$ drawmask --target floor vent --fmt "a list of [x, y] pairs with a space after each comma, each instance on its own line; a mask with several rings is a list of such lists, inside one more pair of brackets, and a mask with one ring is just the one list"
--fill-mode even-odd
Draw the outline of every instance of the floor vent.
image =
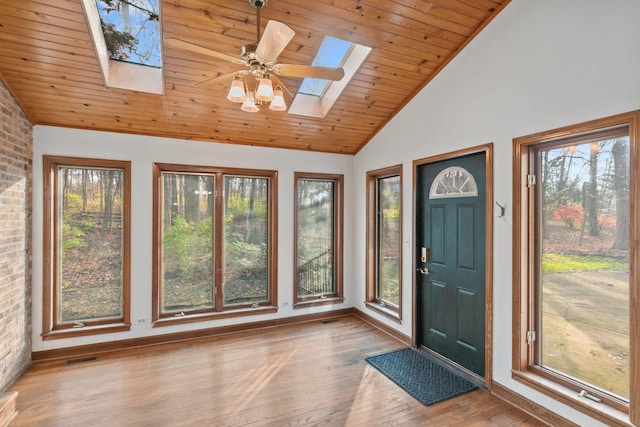
[[328, 320], [323, 320], [322, 323], [325, 324], [339, 322], [339, 319], [326, 319]]
[[93, 361], [95, 361], [99, 358], [96, 356], [88, 356], [90, 357], [86, 357], [77, 359], [72, 359], [66, 360], [64, 364], [66, 365], [70, 365], [75, 364], [88, 362]]

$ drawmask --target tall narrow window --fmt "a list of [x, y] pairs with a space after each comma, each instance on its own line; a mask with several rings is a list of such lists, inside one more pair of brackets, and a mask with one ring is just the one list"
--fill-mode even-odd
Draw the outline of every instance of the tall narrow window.
[[223, 240], [224, 246], [223, 291], [223, 306], [266, 303], [270, 301], [269, 276], [269, 255], [270, 243], [269, 224], [271, 220], [269, 209], [269, 179], [264, 177], [236, 176], [229, 175], [224, 177], [224, 212], [225, 224]]
[[342, 196], [343, 175], [308, 174], [295, 173], [296, 188], [295, 213], [295, 249], [296, 265], [294, 290], [296, 306], [321, 303], [338, 302], [343, 301], [342, 290]]
[[155, 164], [155, 178], [156, 212], [154, 218], [156, 233], [155, 247], [154, 308], [153, 318], [157, 325], [245, 313], [275, 311], [275, 208], [276, 173], [272, 171], [256, 171], [162, 164]]
[[128, 330], [130, 326], [129, 303], [130, 162], [44, 156], [44, 231], [45, 239], [43, 337], [47, 339]]
[[393, 318], [400, 319], [401, 313], [401, 254], [402, 250], [401, 193], [402, 178], [401, 171], [401, 165], [367, 172], [367, 263], [366, 296], [367, 306]]
[[166, 172], [162, 174], [163, 199], [162, 204], [162, 286], [161, 291], [162, 313], [189, 312], [212, 309], [215, 305], [213, 258], [214, 254], [213, 235], [214, 226], [213, 221], [214, 187], [215, 176], [206, 174], [173, 173]]
[[629, 412], [630, 403], [637, 408], [638, 401], [631, 384], [637, 384], [638, 331], [630, 331], [630, 325], [637, 324], [638, 301], [629, 297], [638, 294], [637, 274], [632, 266], [633, 259], [638, 257], [629, 243], [638, 239], [637, 214], [632, 215], [633, 200], [638, 200], [638, 171], [629, 167], [636, 155], [636, 114], [630, 114], [601, 120], [558, 131], [515, 139], [517, 175], [528, 178], [516, 186], [515, 200], [521, 200], [517, 230], [524, 230], [514, 245], [520, 251], [516, 268], [516, 303], [526, 311], [514, 309], [514, 313], [528, 313], [528, 317], [520, 317], [516, 329], [521, 351], [514, 356], [515, 377], [534, 382], [537, 376], [552, 381], [552, 390], [571, 390], [567, 403], [600, 415], [608, 413], [607, 406], [623, 413]]

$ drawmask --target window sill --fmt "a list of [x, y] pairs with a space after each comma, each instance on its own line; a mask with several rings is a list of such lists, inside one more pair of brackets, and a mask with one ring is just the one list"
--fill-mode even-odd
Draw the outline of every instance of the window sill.
[[78, 337], [110, 333], [130, 331], [131, 327], [131, 323], [117, 323], [119, 324], [114, 324], [91, 326], [86, 326], [79, 328], [72, 328], [58, 329], [46, 332], [41, 335], [43, 340], [61, 339]]
[[328, 297], [326, 298], [319, 298], [304, 300], [296, 302], [293, 306], [294, 309], [304, 308], [314, 306], [318, 306], [322, 305], [343, 303], [345, 298], [339, 297]]
[[366, 307], [383, 315], [386, 317], [399, 323], [401, 323], [401, 317], [399, 311], [397, 311], [388, 307], [384, 307], [377, 303], [372, 301], [366, 301], [365, 304]]
[[628, 413], [622, 411], [614, 408], [606, 404], [593, 401], [586, 398], [580, 397], [576, 391], [529, 371], [525, 372], [521, 371], [512, 371], [512, 378], [546, 395], [579, 411], [608, 425], [629, 427], [633, 426], [629, 419]]
[[249, 308], [235, 309], [226, 311], [188, 314], [178, 316], [158, 318], [153, 320], [153, 327], [159, 327], [170, 326], [180, 324], [191, 323], [212, 320], [227, 318], [256, 315], [275, 313], [278, 311], [277, 307], [269, 305], [270, 306], [262, 306], [255, 308]]

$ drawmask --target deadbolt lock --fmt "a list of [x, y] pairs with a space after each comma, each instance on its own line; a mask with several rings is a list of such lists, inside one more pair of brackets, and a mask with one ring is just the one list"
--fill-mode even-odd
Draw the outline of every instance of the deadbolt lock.
[[421, 252], [420, 261], [423, 263], [425, 263], [429, 261], [430, 252], [429, 248], [423, 247], [421, 247]]

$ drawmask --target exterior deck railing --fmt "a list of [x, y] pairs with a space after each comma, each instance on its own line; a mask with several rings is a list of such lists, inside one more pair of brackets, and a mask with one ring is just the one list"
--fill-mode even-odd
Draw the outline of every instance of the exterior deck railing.
[[333, 267], [333, 253], [332, 249], [328, 249], [299, 267], [297, 272], [298, 278], [298, 296], [304, 296], [330, 294], [334, 293]]

